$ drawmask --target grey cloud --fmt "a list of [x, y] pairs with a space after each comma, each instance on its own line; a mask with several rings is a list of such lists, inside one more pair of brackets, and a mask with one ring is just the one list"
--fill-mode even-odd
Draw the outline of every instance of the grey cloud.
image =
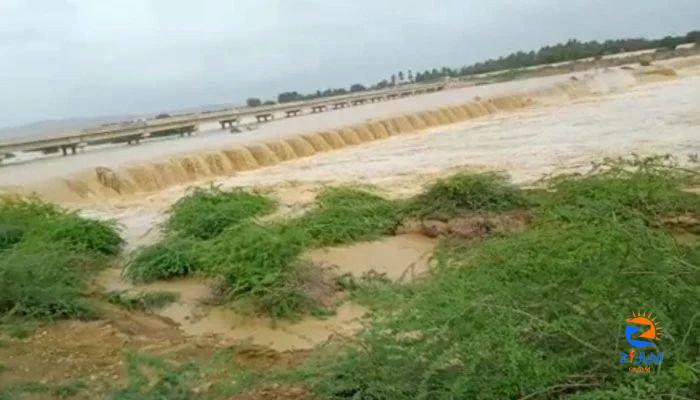
[[520, 49], [529, 49], [575, 37], [582, 39], [679, 34], [699, 27], [700, 5], [696, 0], [671, 0], [663, 2], [648, 0], [584, 0], [572, 2], [549, 0], [382, 0], [234, 0], [202, 0], [195, 2], [180, 0], [0, 0], [0, 127], [42, 119], [109, 114], [149, 113], [197, 105], [239, 102], [251, 95], [270, 97], [283, 90], [307, 91], [359, 82], [371, 83], [399, 69], [421, 70], [443, 65], [458, 66]]

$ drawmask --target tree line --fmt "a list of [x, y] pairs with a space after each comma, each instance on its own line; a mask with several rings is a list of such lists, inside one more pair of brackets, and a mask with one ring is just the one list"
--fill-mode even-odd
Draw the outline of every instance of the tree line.
[[[500, 57], [456, 68], [444, 67], [415, 73], [411, 70], [394, 73], [389, 77], [367, 87], [358, 83], [351, 85], [349, 89], [343, 88], [333, 88], [306, 94], [293, 91], [280, 93], [277, 97], [277, 103], [285, 103], [297, 101], [308, 100], [363, 91], [370, 89], [384, 89], [407, 83], [419, 82], [423, 83], [438, 80], [447, 77], [461, 77], [503, 70], [530, 67], [541, 65], [575, 60], [585, 58], [598, 57], [625, 52], [645, 50], [660, 48], [675, 49], [678, 45], [688, 43], [700, 43], [700, 31], [690, 31], [686, 35], [668, 36], [658, 39], [632, 38], [601, 41], [581, 41], [573, 39], [555, 45], [545, 46], [536, 51], [525, 52], [519, 51]], [[248, 98], [247, 103], [248, 107], [253, 107], [262, 105], [275, 104], [274, 100], [263, 102], [257, 98]]]

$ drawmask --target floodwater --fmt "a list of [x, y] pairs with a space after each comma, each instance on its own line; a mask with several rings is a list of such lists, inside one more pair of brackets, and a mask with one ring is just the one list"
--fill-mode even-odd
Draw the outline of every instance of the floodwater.
[[488, 118], [448, 126], [429, 133], [399, 136], [331, 153], [322, 154], [221, 180], [227, 184], [243, 186], [292, 182], [358, 182], [383, 184], [404, 176], [408, 180], [417, 175], [434, 174], [460, 167], [503, 170], [509, 173], [516, 182], [528, 182], [539, 178], [544, 174], [579, 167], [588, 167], [592, 161], [611, 156], [623, 156], [632, 153], [670, 153], [684, 160], [690, 155], [700, 153], [700, 75], [635, 87], [630, 90], [599, 97], [588, 98], [571, 103], [529, 108], [512, 113], [492, 115]]
[[[668, 153], [685, 162], [689, 156], [700, 153], [700, 70], [695, 69], [693, 74], [682, 74], [676, 79], [634, 86], [569, 102], [534, 106], [507, 113], [494, 114], [460, 123], [434, 128], [421, 132], [390, 137], [253, 170], [201, 182], [205, 185], [212, 183], [226, 187], [241, 186], [262, 189], [280, 200], [282, 209], [299, 214], [308, 207], [318, 189], [324, 185], [348, 183], [375, 184], [394, 197], [413, 195], [426, 183], [457, 170], [499, 170], [508, 173], [517, 184], [529, 184], [546, 174], [584, 170], [605, 157]], [[90, 217], [114, 218], [122, 225], [124, 234], [131, 247], [151, 243], [158, 237], [157, 224], [162, 220], [166, 208], [183, 195], [188, 185], [178, 185], [131, 199], [116, 198], [78, 204], [82, 213]]]
[[[343, 302], [337, 308], [334, 315], [323, 318], [307, 316], [297, 321], [273, 321], [269, 317], [242, 313], [226, 305], [213, 305], [211, 288], [207, 282], [193, 278], [176, 279], [140, 285], [134, 285], [122, 279], [121, 270], [114, 268], [103, 271], [96, 279], [96, 283], [106, 291], [148, 292], [165, 291], [178, 293], [179, 297], [177, 301], [153, 312], [157, 315], [169, 319], [186, 335], [194, 337], [216, 337], [223, 344], [245, 344], [280, 351], [309, 350], [330, 340], [353, 335], [362, 327], [362, 318], [368, 310], [351, 302]], [[372, 271], [396, 282], [408, 282], [428, 272], [430, 256], [438, 240], [419, 235], [407, 234], [343, 246], [311, 250], [302, 256], [321, 269], [330, 269], [336, 275], [349, 274], [358, 278]]]
[[227, 306], [211, 305], [211, 290], [207, 282], [191, 278], [169, 280], [135, 286], [122, 279], [120, 270], [112, 268], [105, 271], [98, 276], [96, 283], [106, 291], [152, 292], [163, 291], [179, 293], [179, 300], [153, 312], [158, 316], [166, 318], [176, 324], [185, 335], [195, 337], [216, 337], [222, 345], [241, 344], [266, 348], [281, 352], [286, 351], [309, 350], [330, 340], [351, 336], [362, 327], [362, 318], [367, 310], [351, 302], [345, 302], [335, 310], [335, 314], [324, 318], [308, 316], [296, 321], [285, 320], [275, 321], [268, 317], [241, 313]]
[[[676, 70], [655, 66], [646, 68], [600, 70], [457, 89], [315, 115], [310, 115], [266, 124], [257, 131], [235, 135], [219, 132], [188, 139], [146, 143], [139, 146], [109, 148], [77, 155], [0, 167], [0, 192], [36, 193], [55, 201], [88, 204], [107, 200], [142, 199], [150, 194], [171, 188], [223, 177], [244, 176], [251, 170], [270, 172], [270, 167], [301, 159], [307, 160], [309, 169], [340, 153], [349, 154], [393, 145], [397, 141], [405, 142], [395, 148], [400, 151], [412, 151], [416, 143], [415, 133], [441, 133], [446, 131], [475, 130], [474, 135], [466, 136], [461, 132], [460, 140], [472, 138], [482, 140], [479, 130], [484, 124], [492, 128], [503, 128], [490, 122], [506, 120], [518, 124], [519, 120], [510, 116], [520, 111], [539, 110], [551, 117], [574, 102], [593, 101], [633, 92], [643, 83], [661, 80], [663, 85], [676, 78]], [[692, 78], [684, 75], [680, 86], [693, 87]], [[442, 148], [429, 149], [429, 156], [442, 157]], [[626, 109], [625, 120], [636, 113], [636, 109]], [[448, 159], [437, 164], [454, 163], [454, 150]], [[507, 134], [502, 141], [495, 145], [502, 146], [510, 145]], [[699, 57], [689, 61], [691, 70], [700, 61]], [[365, 168], [356, 165], [352, 173], [363, 172]], [[491, 143], [472, 143], [468, 139], [461, 144], [487, 145]], [[541, 129], [559, 129], [565, 126], [545, 126]], [[452, 142], [444, 141], [434, 144], [452, 146]], [[332, 175], [343, 175], [343, 170], [336, 169]], [[378, 173], [393, 172], [382, 168]], [[319, 172], [327, 172], [324, 164]]]
[[[457, 170], [501, 170], [510, 174], [516, 183], [527, 184], [549, 173], [583, 170], [600, 158], [638, 154], [667, 153], [675, 156], [681, 161], [700, 153], [700, 72], [695, 69], [693, 73], [679, 74], [678, 78], [642, 84], [631, 84], [624, 74], [602, 74], [603, 79], [625, 79], [613, 88], [600, 80], [605, 90], [570, 101], [543, 103], [503, 113], [493, 113], [459, 123], [439, 126], [414, 133], [403, 134], [274, 164], [206, 181], [226, 187], [241, 186], [261, 188], [280, 200], [283, 211], [298, 213], [308, 208], [319, 188], [327, 184], [352, 183], [375, 184], [392, 196], [405, 196], [417, 192], [425, 182]], [[334, 338], [349, 335], [361, 328], [364, 308], [349, 302], [340, 305], [335, 315], [324, 319], [308, 317], [296, 322], [282, 321], [275, 324], [270, 318], [245, 315], [230, 308], [209, 305], [210, 290], [205, 282], [190, 279], [160, 282], [135, 288], [122, 281], [118, 270], [107, 270], [98, 281], [106, 290], [169, 290], [181, 293], [179, 301], [156, 312], [176, 323], [185, 334], [193, 336], [215, 336], [225, 343], [246, 342], [280, 351], [308, 349]], [[314, 250], [306, 254], [312, 261], [357, 276], [372, 270], [398, 281], [407, 281], [427, 271], [434, 242], [429, 239], [405, 235], [343, 247]], [[80, 204], [81, 213], [95, 217], [114, 218], [119, 222], [131, 249], [155, 241], [159, 234], [158, 223], [163, 221], [166, 208], [183, 195], [188, 185], [174, 185], [153, 193], [146, 193], [135, 198], [86, 201]]]
[[313, 263], [325, 267], [333, 267], [340, 275], [349, 274], [356, 278], [360, 278], [371, 271], [396, 282], [408, 282], [428, 272], [431, 254], [437, 243], [436, 239], [414, 234], [407, 234], [383, 238], [373, 241], [356, 243], [351, 245], [310, 250], [306, 255]]

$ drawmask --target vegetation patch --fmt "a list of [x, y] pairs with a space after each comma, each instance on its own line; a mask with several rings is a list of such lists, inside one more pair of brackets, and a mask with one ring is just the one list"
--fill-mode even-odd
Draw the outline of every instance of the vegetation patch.
[[[374, 193], [369, 188], [347, 187], [328, 188], [320, 193], [312, 210], [298, 218], [277, 222], [258, 223], [250, 221], [254, 213], [245, 210], [232, 212], [237, 222], [201, 230], [218, 234], [205, 238], [200, 234], [185, 234], [182, 229], [172, 229], [169, 236], [160, 243], [145, 248], [137, 252], [126, 268], [125, 275], [133, 281], [143, 282], [189, 275], [195, 272], [218, 279], [217, 291], [227, 300], [252, 302], [255, 309], [264, 311], [274, 317], [292, 317], [302, 312], [320, 312], [318, 301], [303, 290], [308, 277], [299, 258], [302, 252], [308, 248], [344, 244], [364, 240], [370, 240], [394, 232], [405, 212], [404, 202], [388, 200]], [[443, 205], [452, 202], [451, 213], [470, 207], [497, 210], [514, 207], [524, 203], [522, 196], [498, 175], [459, 175], [431, 189], [443, 197]], [[244, 209], [254, 195], [239, 191], [230, 194], [214, 188], [195, 193], [172, 208], [169, 225], [173, 227], [173, 221], [189, 221], [188, 226], [205, 226], [210, 218], [206, 211], [213, 204], [227, 204], [225, 209], [235, 209], [239, 198], [246, 198]], [[207, 203], [205, 209], [194, 211], [192, 204]], [[416, 200], [415, 205], [428, 204]], [[485, 188], [489, 189], [486, 194], [479, 192]], [[226, 203], [229, 197], [237, 200]], [[265, 207], [252, 207], [261, 211]]]
[[18, 316], [37, 318], [88, 317], [93, 315], [93, 309], [83, 294], [85, 290], [85, 268], [93, 261], [87, 255], [77, 254], [59, 244], [33, 243], [21, 246], [6, 254], [0, 260], [0, 313], [6, 318]]
[[130, 354], [127, 359], [128, 382], [124, 387], [115, 389], [105, 397], [109, 400], [159, 400], [163, 399], [174, 400], [208, 399], [217, 400], [229, 399], [248, 387], [254, 377], [253, 373], [244, 371], [237, 366], [232, 350], [223, 350], [214, 355], [210, 361], [200, 364], [191, 363], [179, 364], [153, 356], [142, 354]]
[[316, 208], [295, 222], [307, 232], [312, 241], [312, 245], [320, 247], [373, 239], [393, 231], [400, 221], [401, 217], [401, 208], [399, 204], [363, 189], [348, 187], [333, 187], [325, 190], [319, 195], [316, 201]]
[[309, 304], [309, 300], [297, 286], [299, 256], [308, 243], [308, 238], [303, 230], [293, 225], [281, 224], [262, 225], [249, 223], [229, 229], [200, 251], [200, 258], [204, 273], [222, 278], [222, 289], [228, 299], [237, 300], [244, 298], [253, 299], [266, 311], [274, 317], [290, 316], [304, 309]]
[[526, 206], [528, 202], [520, 189], [508, 182], [507, 177], [503, 175], [494, 173], [460, 173], [450, 177], [439, 180], [409, 202], [407, 206], [407, 212], [410, 216], [418, 218], [444, 220], [477, 212], [503, 212]]
[[[325, 399], [380, 398], [405, 399], [478, 398], [486, 399], [527, 398], [612, 399], [669, 397], [692, 398], [700, 391], [700, 332], [697, 303], [700, 293], [700, 247], [679, 245], [653, 221], [663, 214], [677, 212], [700, 214], [698, 199], [679, 190], [679, 185], [698, 176], [694, 173], [679, 169], [661, 158], [610, 161], [588, 175], [557, 178], [551, 181], [554, 192], [539, 193], [535, 223], [524, 232], [488, 239], [481, 246], [458, 240], [446, 241], [436, 255], [438, 265], [435, 274], [408, 287], [382, 296], [382, 310], [375, 310], [375, 322], [343, 351], [313, 366], [305, 377]], [[624, 335], [625, 319], [641, 310], [652, 311], [665, 330], [659, 349], [664, 352], [663, 368], [655, 368], [652, 374], [633, 374], [619, 361], [621, 352], [630, 350]]]
[[60, 398], [68, 398], [76, 396], [87, 389], [88, 385], [84, 381], [80, 380], [75, 380], [62, 383], [56, 386], [52, 389], [52, 393], [56, 396]]
[[66, 211], [54, 205], [35, 199], [0, 199], [0, 251], [7, 250], [12, 246], [23, 241], [36, 241], [48, 243], [60, 242], [62, 246], [79, 252], [115, 255], [120, 252], [123, 242], [117, 231], [116, 226], [113, 222], [93, 220], [80, 217], [76, 213]]
[[111, 303], [125, 308], [129, 310], [151, 311], [163, 308], [179, 299], [179, 294], [174, 292], [164, 291], [160, 291], [137, 293], [132, 293], [125, 291], [120, 291], [118, 292], [111, 292], [106, 295], [107, 301]]
[[628, 221], [638, 221], [648, 225], [657, 225], [667, 216], [684, 214], [697, 215], [700, 208], [700, 196], [678, 189], [684, 185], [696, 185], [700, 183], [700, 174], [696, 171], [680, 168], [667, 157], [634, 157], [623, 159], [608, 159], [598, 164], [587, 174], [562, 175], [549, 180], [549, 195], [541, 197], [543, 214], [554, 221], [577, 222], [590, 222], [603, 221], [612, 218]]
[[166, 231], [182, 236], [205, 240], [213, 238], [223, 232], [226, 228], [234, 226], [252, 218], [273, 211], [276, 203], [268, 197], [236, 188], [229, 190], [222, 190], [214, 185], [206, 189], [197, 188], [173, 205], [170, 211], [170, 216], [166, 224]]
[[10, 223], [3, 221], [2, 225], [0, 225], [0, 252], [9, 248], [22, 240], [24, 234], [24, 230], [18, 226], [14, 226]]
[[20, 339], [24, 339], [30, 336], [36, 329], [38, 327], [39, 321], [22, 317], [4, 316], [0, 322], [0, 331], [1, 331], [11, 338]]
[[14, 383], [0, 387], [0, 400], [13, 400], [17, 398], [21, 395], [29, 394], [30, 395], [36, 395], [49, 393], [51, 389], [48, 385], [35, 382]]
[[0, 400], [11, 400], [21, 398], [26, 398], [25, 394], [32, 398], [43, 398], [48, 395], [54, 398], [70, 398], [76, 396], [86, 389], [87, 385], [82, 381], [70, 381], [57, 384], [50, 384], [35, 382], [30, 382], [14, 383], [0, 387]]
[[[365, 189], [346, 187], [328, 188], [318, 196], [316, 207], [308, 213], [296, 219], [277, 222], [257, 223], [250, 220], [254, 217], [268, 211], [274, 202], [266, 198], [239, 190], [224, 192], [216, 188], [195, 192], [175, 205], [171, 211], [168, 237], [159, 243], [139, 250], [125, 268], [125, 276], [133, 281], [142, 282], [185, 276], [195, 273], [218, 279], [217, 290], [225, 299], [252, 303], [255, 309], [263, 311], [274, 317], [293, 317], [302, 312], [320, 312], [319, 303], [304, 291], [308, 274], [298, 257], [309, 247], [330, 245], [370, 239], [392, 232], [398, 223], [402, 212], [400, 204], [383, 198]], [[227, 221], [220, 223], [218, 213], [227, 213]]]
[[128, 263], [124, 271], [124, 276], [134, 282], [150, 282], [156, 280], [167, 279], [186, 276], [196, 271], [199, 267], [196, 249], [199, 244], [197, 241], [191, 239], [175, 238], [169, 238], [161, 242], [139, 249]]
[[0, 201], [0, 322], [8, 326], [16, 324], [16, 318], [47, 319], [73, 317], [85, 318], [94, 315], [95, 310], [85, 296], [86, 280], [90, 274], [107, 263], [121, 248], [122, 242], [113, 223], [86, 219], [75, 214], [35, 199], [6, 199]]

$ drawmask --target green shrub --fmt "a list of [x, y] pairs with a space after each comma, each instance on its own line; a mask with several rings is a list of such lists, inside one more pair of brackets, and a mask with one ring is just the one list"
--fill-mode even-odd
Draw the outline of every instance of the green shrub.
[[210, 239], [218, 235], [225, 229], [255, 217], [273, 211], [276, 203], [267, 197], [237, 188], [225, 191], [213, 186], [207, 189], [196, 189], [173, 205], [170, 211], [170, 216], [166, 224], [166, 230], [175, 234], [200, 239]]
[[202, 249], [200, 253], [204, 274], [223, 277], [225, 291], [230, 299], [251, 298], [257, 301], [262, 308], [273, 316], [287, 316], [307, 304], [302, 293], [293, 286], [297, 272], [296, 264], [299, 256], [307, 244], [308, 239], [303, 230], [291, 225], [262, 225], [247, 223], [226, 230], [207, 247]]
[[[46, 384], [35, 382], [19, 382], [15, 383], [9, 383], [0, 387], [0, 400], [14, 400], [18, 398], [26, 398], [32, 396], [35, 398], [40, 398], [39, 395], [47, 393], [50, 391], [50, 387]], [[30, 395], [28, 396], [22, 396], [24, 395]]]
[[86, 317], [94, 315], [94, 310], [84, 296], [86, 271], [94, 267], [95, 260], [86, 255], [77, 253], [60, 243], [31, 242], [25, 243], [3, 254], [0, 260], [0, 315], [5, 317], [18, 316], [37, 318]]
[[83, 249], [87, 251], [100, 253], [106, 255], [116, 255], [120, 253], [123, 244], [123, 240], [117, 232], [116, 225], [112, 222], [92, 220], [81, 218], [74, 214], [70, 214], [57, 219], [47, 226], [47, 231], [44, 232], [45, 240], [50, 241], [61, 241], [79, 250]]
[[20, 242], [24, 236], [25, 231], [21, 227], [13, 226], [0, 222], [0, 241], [0, 251], [8, 249], [14, 245]]
[[78, 380], [52, 384], [37, 382], [20, 382], [7, 384], [0, 387], [0, 400], [9, 400], [31, 398], [69, 398], [77, 395], [82, 391], [86, 389], [87, 385], [82, 381]]
[[153, 292], [147, 292], [134, 294], [126, 292], [113, 292], [107, 293], [106, 298], [108, 302], [125, 308], [129, 310], [150, 311], [160, 309], [178, 300], [179, 298], [179, 293], [166, 291], [157, 291]]
[[680, 185], [697, 183], [700, 175], [692, 171], [677, 168], [673, 162], [665, 157], [636, 158], [607, 160], [597, 165], [590, 173], [583, 175], [563, 175], [552, 179], [549, 186], [552, 192], [545, 200], [543, 214], [564, 221], [584, 221], [606, 220], [613, 218], [628, 220], [640, 218], [648, 222], [656, 220], [665, 215], [700, 211], [700, 196], [680, 190]]
[[4, 199], [0, 198], [0, 251], [8, 249], [22, 240], [28, 232], [46, 221], [54, 219], [60, 215], [57, 208], [48, 204], [35, 200]]
[[205, 190], [197, 190], [174, 206], [167, 225], [171, 235], [161, 242], [139, 250], [129, 262], [125, 270], [125, 276], [132, 281], [143, 282], [188, 275], [197, 271], [207, 276], [221, 278], [220, 288], [230, 300], [253, 300], [254, 305], [275, 317], [293, 316], [304, 311], [318, 311], [317, 307], [300, 288], [304, 283], [300, 271], [299, 256], [307, 247], [335, 244], [373, 238], [392, 231], [400, 219], [400, 206], [367, 191], [351, 188], [329, 188], [318, 197], [316, 209], [297, 219], [276, 224], [257, 224], [248, 220], [271, 210], [274, 203], [269, 199], [237, 189], [227, 193], [215, 188]]
[[42, 201], [36, 198], [18, 198], [0, 198], [0, 220], [4, 223], [12, 223], [17, 226], [25, 225], [29, 226], [47, 220], [60, 216], [64, 213], [56, 206]]
[[108, 393], [105, 398], [109, 400], [172, 400], [185, 399], [218, 400], [231, 399], [262, 378], [248, 369], [244, 369], [237, 364], [236, 352], [230, 347], [215, 353], [210, 359], [196, 363], [177, 363], [145, 354], [129, 354], [127, 358], [127, 365], [128, 381], [123, 387], [117, 388]]
[[73, 317], [88, 317], [94, 314], [94, 310], [84, 295], [86, 278], [108, 260], [107, 256], [114, 256], [121, 250], [122, 241], [113, 222], [90, 220], [36, 199], [0, 200], [0, 318], [7, 320], [18, 317], [39, 319]]
[[519, 189], [507, 181], [507, 177], [494, 173], [460, 173], [444, 179], [440, 179], [421, 194], [412, 199], [407, 207], [409, 214], [423, 218], [448, 219], [452, 217], [474, 212], [502, 212], [527, 205], [527, 201]]
[[80, 393], [88, 388], [88, 385], [84, 381], [80, 380], [74, 380], [65, 382], [59, 384], [52, 389], [52, 393], [57, 397], [62, 399], [76, 396]]
[[155, 280], [186, 276], [198, 269], [198, 261], [196, 253], [197, 242], [187, 239], [170, 239], [139, 249], [134, 256], [128, 263], [124, 271], [124, 276], [130, 280], [136, 282], [150, 282]]
[[36, 199], [8, 200], [0, 200], [0, 251], [24, 239], [31, 240], [40, 240], [48, 243], [61, 242], [79, 252], [94, 252], [106, 255], [115, 255], [120, 252], [123, 242], [117, 231], [115, 223], [110, 221], [100, 221], [83, 218], [75, 213], [63, 210], [55, 206]]
[[129, 356], [127, 362], [127, 371], [130, 379], [127, 386], [110, 394], [106, 398], [112, 400], [159, 400], [163, 399], [174, 400], [187, 400], [197, 398], [193, 390], [198, 379], [198, 367], [192, 363], [177, 365], [153, 356], [135, 354]]
[[[680, 247], [671, 237], [648, 222], [666, 212], [682, 210], [699, 215], [700, 210], [678, 187], [678, 170], [646, 165], [626, 165], [632, 176], [611, 178], [610, 173], [600, 171], [582, 178], [570, 177], [555, 180], [556, 187], [563, 189], [541, 202], [536, 223], [523, 233], [493, 238], [478, 246], [456, 242], [446, 244], [436, 253], [437, 267], [432, 277], [414, 283], [413, 290], [402, 292], [357, 340], [358, 346], [348, 346], [343, 353], [308, 378], [319, 393], [330, 398], [454, 399], [553, 398], [585, 399], [678, 397], [693, 398], [700, 390], [697, 368], [700, 357], [700, 327], [697, 323], [697, 301], [700, 297], [700, 247]], [[649, 376], [635, 376], [618, 362], [619, 352], [627, 349], [623, 326], [632, 311], [652, 310], [664, 327], [661, 349], [665, 354], [663, 367]]]
[[324, 190], [318, 197], [316, 201], [316, 208], [298, 220], [297, 224], [308, 233], [315, 246], [324, 246], [340, 244], [356, 241], [373, 239], [390, 232], [400, 223], [401, 213], [400, 206], [396, 203], [365, 190], [348, 187], [335, 187]]
[[25, 318], [21, 316], [17, 317], [8, 315], [4, 315], [0, 320], [0, 331], [12, 338], [20, 339], [24, 339], [32, 335], [39, 325], [40, 321], [35, 319]]

